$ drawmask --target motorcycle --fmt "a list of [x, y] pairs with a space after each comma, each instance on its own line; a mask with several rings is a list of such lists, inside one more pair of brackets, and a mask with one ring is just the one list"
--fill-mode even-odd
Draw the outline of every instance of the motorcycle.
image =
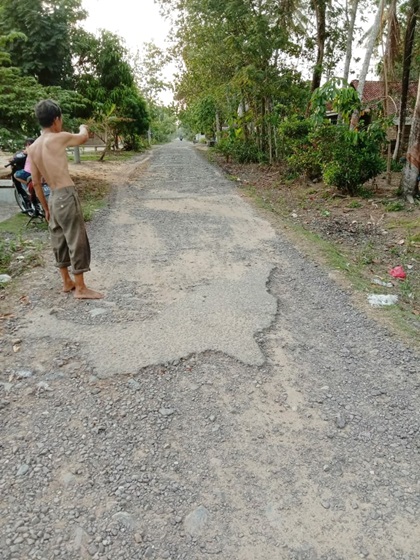
[[[23, 152], [17, 152], [5, 167], [11, 167], [12, 173], [12, 181], [14, 188], [15, 199], [22, 213], [27, 214], [32, 219], [36, 218], [45, 219], [45, 212], [39, 200], [36, 195], [32, 184], [31, 177], [29, 177], [27, 188], [19, 181], [15, 177], [16, 171], [24, 169], [27, 155]], [[51, 190], [44, 181], [42, 187], [47, 201]]]

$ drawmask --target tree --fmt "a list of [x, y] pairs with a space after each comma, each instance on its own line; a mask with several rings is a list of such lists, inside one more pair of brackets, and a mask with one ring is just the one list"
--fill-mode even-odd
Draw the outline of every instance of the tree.
[[167, 142], [174, 133], [176, 129], [175, 109], [164, 106], [160, 97], [167, 89], [172, 89], [172, 85], [164, 78], [164, 69], [169, 61], [169, 56], [162, 51], [159, 47], [152, 42], [144, 43], [142, 53], [138, 52], [134, 61], [134, 72], [137, 85], [147, 101], [148, 112], [150, 117], [149, 130], [150, 139], [158, 143]]
[[131, 147], [136, 147], [136, 137], [148, 131], [149, 117], [145, 100], [135, 83], [134, 73], [128, 60], [128, 52], [119, 36], [103, 29], [97, 37], [87, 32], [80, 32], [77, 44], [77, 54], [79, 73], [75, 78], [77, 89], [89, 100], [92, 114], [100, 123], [106, 122], [107, 143], [109, 139], [109, 132], [112, 128], [115, 145], [119, 135], [124, 134]]
[[403, 194], [408, 201], [412, 203], [414, 202], [414, 197], [419, 194], [420, 159], [420, 79], [419, 82], [416, 103], [413, 116], [406, 159], [406, 163], [403, 170], [401, 189]]
[[344, 69], [343, 74], [343, 78], [347, 84], [349, 78], [350, 66], [352, 55], [353, 40], [354, 34], [355, 23], [359, 2], [359, 0], [351, 0], [350, 5], [350, 13], [346, 16], [348, 17], [347, 24], [347, 30], [346, 49]]
[[85, 18], [86, 13], [82, 8], [82, 0], [1, 0], [3, 10], [0, 27], [3, 32], [19, 31], [22, 35], [11, 43], [9, 49], [13, 65], [20, 68], [23, 74], [35, 77], [43, 86], [56, 85], [67, 87], [71, 86], [74, 73], [72, 60], [77, 24]]
[[315, 66], [313, 72], [311, 90], [312, 92], [320, 86], [322, 74], [325, 48], [325, 43], [327, 35], [326, 30], [326, 16], [327, 0], [312, 0], [312, 4], [316, 18], [316, 23], [317, 53]]
[[220, 136], [222, 126], [236, 130], [236, 137], [250, 148], [255, 157], [272, 160], [276, 157], [278, 136], [276, 131], [280, 116], [277, 101], [287, 87], [299, 82], [302, 91], [306, 91], [297, 73], [287, 68], [286, 59], [297, 55], [300, 50], [293, 37], [297, 30], [290, 5], [273, 0], [260, 1], [242, 0], [228, 0], [221, 2], [214, 0], [161, 0], [161, 4], [179, 10], [176, 52], [182, 59], [183, 65], [176, 87], [176, 98], [191, 123], [194, 116], [202, 115], [204, 120], [195, 124], [208, 130], [210, 135], [216, 131]]
[[[379, 34], [382, 17], [385, 3], [385, 0], [380, 0], [373, 25], [370, 31], [363, 64], [359, 77], [359, 81], [357, 91], [360, 99], [362, 101], [365, 82], [368, 73], [375, 42]], [[360, 112], [357, 110], [352, 114], [351, 127], [352, 129], [356, 128], [358, 124], [360, 116]]]

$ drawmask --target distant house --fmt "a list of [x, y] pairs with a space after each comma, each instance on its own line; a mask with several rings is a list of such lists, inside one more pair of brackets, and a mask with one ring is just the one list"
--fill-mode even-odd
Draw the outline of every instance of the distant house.
[[[362, 99], [362, 103], [365, 108], [365, 112], [369, 110], [384, 113], [385, 108], [387, 116], [393, 116], [398, 117], [399, 113], [401, 98], [401, 82], [389, 82], [388, 87], [388, 96], [386, 100], [385, 95], [385, 83], [382, 81], [366, 81], [364, 87]], [[406, 124], [411, 124], [412, 115], [416, 99], [418, 82], [416, 81], [409, 84], [407, 111], [407, 120]], [[349, 85], [357, 90], [359, 84], [359, 80], [353, 80]]]
[[[393, 124], [395, 125], [388, 130], [388, 138], [393, 146], [397, 137], [401, 100], [401, 82], [388, 82], [388, 98], [385, 97], [385, 83], [382, 81], [366, 81], [364, 87], [362, 99], [363, 111], [362, 117], [368, 124], [375, 115], [386, 115], [393, 118]], [[410, 82], [408, 92], [407, 108], [404, 131], [402, 142], [403, 147], [407, 145], [411, 127], [414, 108], [417, 94], [418, 82]], [[354, 80], [349, 84], [357, 90], [359, 80]]]
[[[393, 125], [388, 131], [388, 138], [391, 142], [391, 146], [394, 145], [397, 137], [401, 99], [401, 82], [390, 82], [388, 85], [388, 97], [385, 99], [385, 85], [383, 81], [366, 81], [363, 92], [362, 101], [363, 109], [361, 113], [361, 120], [368, 124], [378, 115], [386, 115], [393, 118]], [[407, 145], [411, 127], [413, 112], [416, 100], [418, 81], [409, 83], [406, 119], [403, 140], [403, 146]], [[338, 113], [332, 110], [327, 110], [327, 118], [335, 125], [338, 120]], [[349, 85], [357, 90], [359, 80], [353, 80]], [[331, 105], [326, 108], [331, 109]]]

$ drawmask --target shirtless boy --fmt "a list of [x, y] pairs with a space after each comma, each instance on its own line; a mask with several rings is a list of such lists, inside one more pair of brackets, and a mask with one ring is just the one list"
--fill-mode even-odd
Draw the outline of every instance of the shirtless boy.
[[[84, 273], [90, 270], [90, 248], [80, 204], [73, 182], [69, 175], [66, 148], [83, 144], [88, 140], [88, 130], [85, 125], [81, 125], [79, 134], [73, 134], [62, 131], [62, 113], [60, 107], [54, 102], [50, 100], [45, 100], [38, 103], [35, 109], [36, 116], [42, 128], [41, 136], [27, 149], [31, 159], [33, 182], [36, 194], [42, 204], [49, 227], [56, 264], [60, 271], [63, 282], [63, 292], [69, 292], [74, 290], [74, 297], [81, 299], [101, 299], [103, 295], [86, 287], [84, 280]], [[42, 177], [45, 178], [51, 190], [48, 206], [41, 184]], [[73, 282], [68, 269], [71, 265], [74, 278]]]

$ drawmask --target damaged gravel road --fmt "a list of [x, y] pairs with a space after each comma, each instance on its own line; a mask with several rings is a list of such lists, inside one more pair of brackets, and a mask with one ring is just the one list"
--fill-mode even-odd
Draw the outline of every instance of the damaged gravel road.
[[1, 439], [0, 448], [0, 558], [28, 560], [134, 559], [329, 560], [364, 558], [416, 560], [420, 551], [419, 410], [419, 356], [353, 306], [350, 297], [330, 279], [327, 271], [310, 262], [245, 201], [231, 184], [187, 142], [176, 142], [153, 150], [149, 156], [132, 164], [129, 181], [116, 187], [109, 209], [103, 210], [89, 227], [94, 259], [88, 283], [106, 293], [104, 301], [81, 302], [59, 292], [59, 280], [50, 266], [32, 271], [23, 278], [26, 296], [5, 323], [1, 344], [2, 367], [0, 390]]

